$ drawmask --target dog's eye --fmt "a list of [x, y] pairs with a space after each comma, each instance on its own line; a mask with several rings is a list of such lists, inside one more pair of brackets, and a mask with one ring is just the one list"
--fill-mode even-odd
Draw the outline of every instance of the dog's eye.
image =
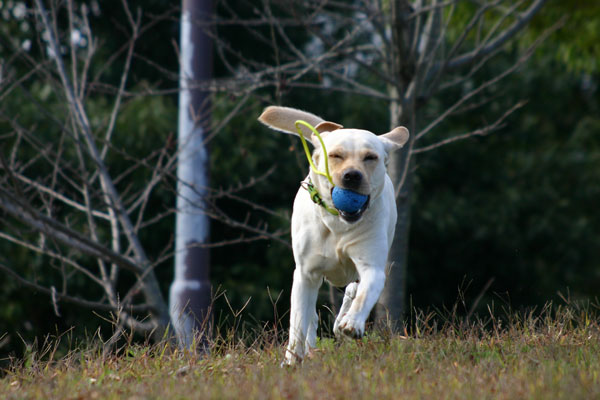
[[343, 159], [342, 155], [337, 153], [331, 153], [333, 154], [329, 154], [329, 158], [334, 159]]
[[376, 161], [378, 158], [378, 156], [374, 154], [368, 154], [364, 157], [364, 161]]

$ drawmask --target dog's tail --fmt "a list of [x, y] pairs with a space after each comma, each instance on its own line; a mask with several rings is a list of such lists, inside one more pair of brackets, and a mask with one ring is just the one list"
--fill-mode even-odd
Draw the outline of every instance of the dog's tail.
[[[263, 112], [258, 119], [262, 123], [275, 130], [281, 131], [286, 133], [297, 134], [295, 123], [298, 120], [303, 120], [314, 126], [316, 126], [324, 121], [323, 119], [311, 113], [287, 107], [275, 106], [268, 106]], [[301, 126], [301, 128], [306, 137], [311, 137], [312, 133], [308, 128]]]

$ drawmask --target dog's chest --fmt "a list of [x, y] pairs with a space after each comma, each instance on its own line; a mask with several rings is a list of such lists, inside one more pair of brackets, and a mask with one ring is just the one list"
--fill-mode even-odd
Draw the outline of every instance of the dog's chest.
[[302, 264], [306, 271], [317, 276], [325, 277], [329, 282], [335, 286], [344, 286], [358, 279], [358, 274], [354, 263], [351, 258], [347, 255], [346, 248], [343, 241], [332, 233], [324, 235], [319, 242], [312, 241], [311, 245], [312, 251], [303, 253], [308, 255]]

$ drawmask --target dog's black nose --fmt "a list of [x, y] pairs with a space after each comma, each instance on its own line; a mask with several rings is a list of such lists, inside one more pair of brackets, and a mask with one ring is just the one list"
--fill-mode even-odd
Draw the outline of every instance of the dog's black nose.
[[354, 189], [359, 187], [362, 181], [363, 176], [361, 172], [354, 169], [350, 169], [343, 172], [342, 181], [345, 188]]

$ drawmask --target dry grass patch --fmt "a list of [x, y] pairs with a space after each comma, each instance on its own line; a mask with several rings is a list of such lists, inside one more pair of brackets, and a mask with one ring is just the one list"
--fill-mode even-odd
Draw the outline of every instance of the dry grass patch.
[[506, 321], [494, 318], [469, 322], [456, 318], [440, 319], [432, 314], [418, 314], [411, 333], [406, 338], [381, 331], [371, 334], [359, 341], [336, 343], [330, 339], [321, 340], [317, 351], [301, 365], [293, 368], [280, 368], [284, 347], [266, 333], [247, 345], [244, 340], [220, 339], [212, 344], [210, 355], [204, 356], [194, 351], [181, 351], [166, 343], [145, 346], [130, 344], [110, 353], [103, 352], [101, 346], [93, 344], [71, 351], [58, 359], [54, 354], [57, 342], [31, 350], [26, 358], [12, 361], [0, 381], [1, 397], [11, 399], [35, 398], [88, 399], [154, 398], [183, 399], [190, 398], [213, 399], [364, 399], [368, 398], [389, 399], [483, 399], [548, 398], [581, 399], [600, 398], [600, 322], [592, 307], [563, 307], [556, 310], [546, 307], [541, 313], [509, 316]]

